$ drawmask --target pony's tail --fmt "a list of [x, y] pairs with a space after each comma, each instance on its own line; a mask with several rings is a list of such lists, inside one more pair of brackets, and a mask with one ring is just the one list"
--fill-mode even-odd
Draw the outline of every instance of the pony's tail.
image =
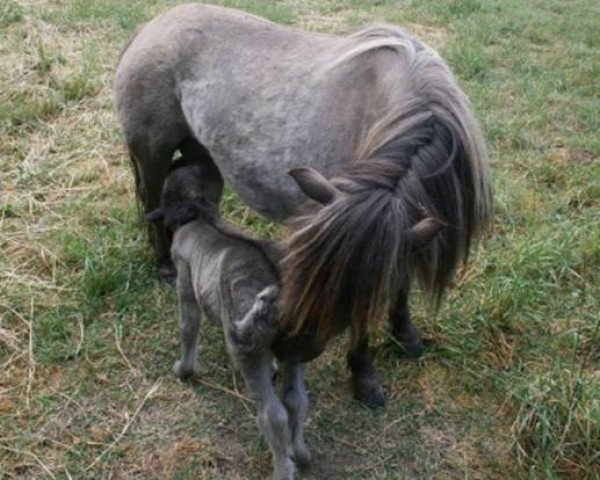
[[130, 167], [132, 171], [134, 179], [135, 196], [135, 200], [138, 220], [139, 225], [145, 224], [146, 220], [145, 216], [146, 214], [143, 202], [143, 193], [141, 185], [141, 181], [139, 167], [139, 163], [136, 156], [130, 147], [129, 151]]
[[[407, 281], [415, 272], [436, 306], [452, 278], [459, 261], [467, 258], [471, 241], [490, 218], [491, 198], [486, 154], [482, 136], [470, 110], [468, 101], [448, 69], [438, 56], [422, 49], [412, 55], [408, 88], [399, 92], [393, 109], [369, 131], [361, 148], [359, 159], [331, 181], [341, 193], [313, 215], [304, 217], [289, 241], [289, 253], [283, 264], [283, 324], [288, 331], [312, 335], [323, 343], [347, 326], [360, 331], [385, 312], [394, 285]], [[415, 227], [425, 219], [429, 219], [428, 225], [445, 225], [445, 229], [429, 229], [427, 241], [414, 241]]]

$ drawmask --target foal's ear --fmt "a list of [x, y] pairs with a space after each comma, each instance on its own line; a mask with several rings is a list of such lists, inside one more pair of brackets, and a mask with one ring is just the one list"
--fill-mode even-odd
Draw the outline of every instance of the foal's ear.
[[292, 176], [302, 191], [310, 198], [320, 203], [325, 205], [333, 202], [339, 194], [339, 190], [328, 181], [325, 177], [315, 170], [309, 167], [302, 167], [289, 170], [288, 174]]
[[163, 219], [165, 213], [163, 207], [160, 207], [150, 212], [146, 215], [146, 220], [150, 222], [157, 222]]
[[168, 226], [174, 228], [185, 225], [185, 224], [195, 220], [199, 216], [200, 212], [199, 206], [193, 203], [184, 203], [171, 207], [166, 214]]
[[446, 228], [446, 224], [436, 218], [427, 217], [416, 224], [408, 230], [408, 239], [411, 249], [417, 250], [426, 246], [444, 229]]

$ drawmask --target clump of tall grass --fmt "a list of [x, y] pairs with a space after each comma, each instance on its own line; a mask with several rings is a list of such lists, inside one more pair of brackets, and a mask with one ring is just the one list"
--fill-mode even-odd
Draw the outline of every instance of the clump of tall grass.
[[0, 27], [5, 27], [13, 23], [20, 22], [23, 18], [23, 8], [20, 4], [13, 0], [4, 0], [0, 6]]
[[542, 475], [548, 478], [563, 475], [568, 478], [597, 478], [600, 473], [600, 369], [576, 367], [568, 368], [557, 364], [549, 371], [535, 377], [528, 383], [517, 390], [514, 395], [520, 404], [520, 410], [512, 427], [514, 451], [520, 464], [529, 469], [533, 475]]

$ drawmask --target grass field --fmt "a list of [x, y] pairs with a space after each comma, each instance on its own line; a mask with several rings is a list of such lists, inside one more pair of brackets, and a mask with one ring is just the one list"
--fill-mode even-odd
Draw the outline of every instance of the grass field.
[[[385, 410], [369, 410], [352, 401], [344, 359], [346, 339], [339, 339], [307, 371], [312, 406], [306, 432], [315, 462], [302, 479], [600, 478], [600, 11], [596, 0], [529, 0], [282, 1], [264, 2], [233, 0], [222, 2], [292, 26], [324, 32], [342, 31], [378, 20], [403, 25], [437, 48], [458, 76], [484, 126], [493, 163], [495, 214], [494, 226], [458, 277], [439, 313], [431, 313], [417, 294], [414, 299], [415, 321], [436, 344], [419, 362], [406, 361], [384, 346], [389, 339], [383, 324], [374, 334], [375, 356], [390, 398]], [[131, 175], [112, 101], [112, 78], [118, 53], [135, 26], [176, 3], [158, 0], [2, 0], [0, 12], [0, 478], [96, 478], [259, 479], [271, 473], [270, 454], [260, 436], [241, 378], [231, 370], [219, 331], [208, 324], [202, 342], [200, 376], [194, 384], [183, 384], [171, 378], [170, 367], [178, 352], [174, 287], [159, 283], [149, 247], [137, 223]], [[259, 235], [278, 235], [282, 231], [253, 214], [229, 194], [224, 206], [228, 218]]]

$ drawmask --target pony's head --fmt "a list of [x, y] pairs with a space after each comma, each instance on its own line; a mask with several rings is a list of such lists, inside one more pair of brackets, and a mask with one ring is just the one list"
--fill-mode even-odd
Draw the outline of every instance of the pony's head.
[[208, 200], [205, 193], [212, 185], [206, 185], [201, 164], [190, 160], [185, 157], [180, 157], [172, 162], [161, 193], [160, 206], [147, 214], [146, 219], [151, 222], [164, 221], [166, 227], [173, 233], [176, 229], [196, 219], [203, 219], [210, 221], [218, 216], [218, 206]]
[[444, 223], [407, 204], [402, 194], [407, 169], [396, 162], [382, 161], [368, 165], [355, 164], [349, 168], [351, 176], [344, 175], [330, 181], [312, 168], [296, 168], [289, 172], [301, 190], [316, 203], [315, 209], [298, 220], [297, 228], [288, 241], [288, 254], [283, 262], [282, 323], [289, 339], [296, 337], [298, 345], [315, 352], [322, 350], [329, 339], [349, 326], [354, 329], [364, 329], [367, 323], [381, 314], [397, 284], [407, 279], [411, 255], [426, 247], [445, 227]]
[[[305, 195], [314, 200], [323, 207], [332, 204], [337, 199], [342, 199], [346, 194], [313, 168], [305, 167], [292, 169], [288, 173], [296, 182]], [[421, 220], [411, 227], [405, 230], [406, 240], [410, 250], [418, 250], [426, 246], [444, 227], [444, 223], [437, 219], [430, 217], [426, 217]], [[343, 179], [338, 179], [339, 184], [344, 185]]]

